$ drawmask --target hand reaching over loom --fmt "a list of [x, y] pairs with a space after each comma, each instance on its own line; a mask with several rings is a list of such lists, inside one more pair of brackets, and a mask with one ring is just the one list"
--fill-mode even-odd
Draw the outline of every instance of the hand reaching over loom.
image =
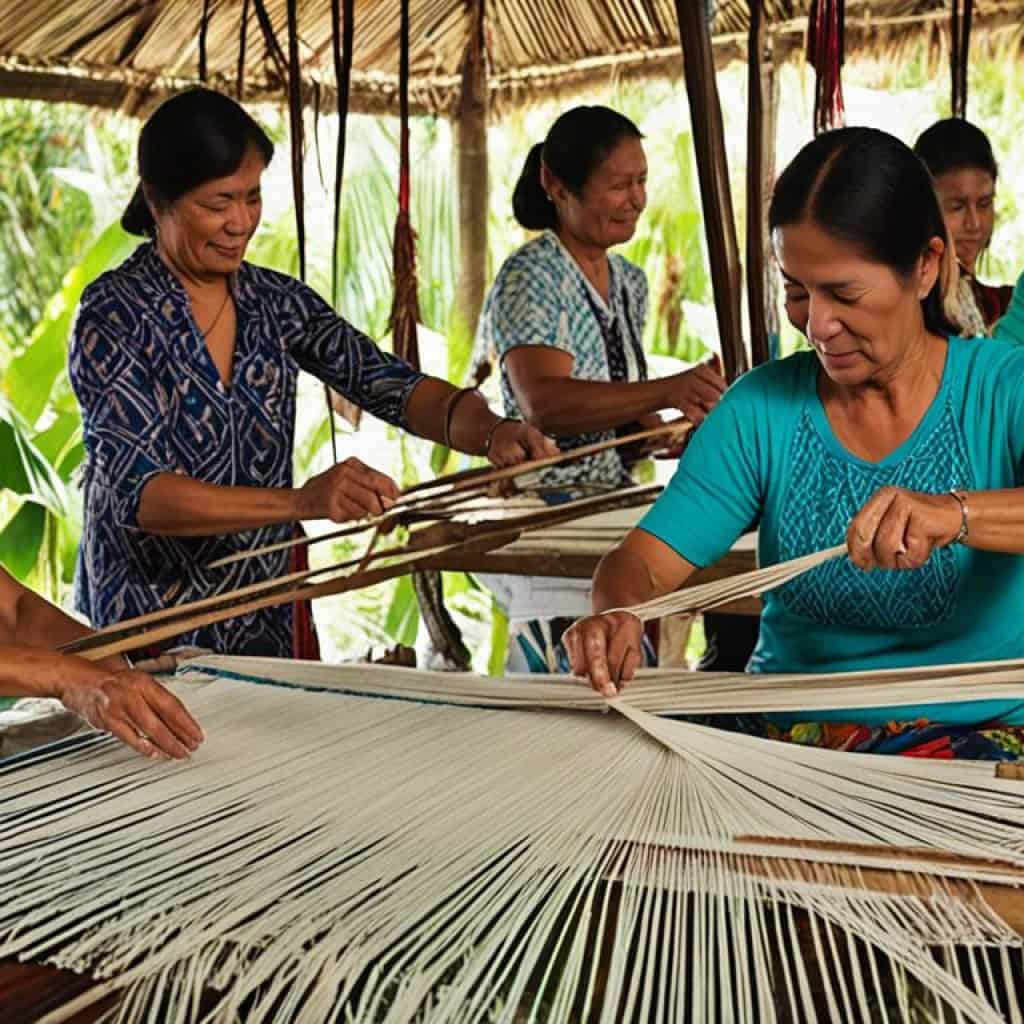
[[49, 648], [90, 634], [90, 630], [36, 595], [0, 569], [0, 696], [56, 698], [99, 730], [109, 731], [139, 752], [151, 757], [187, 757], [203, 740], [203, 732], [179, 700], [146, 673], [131, 668], [119, 655], [96, 662], [60, 654]]
[[187, 757], [198, 748], [204, 738], [201, 728], [178, 699], [152, 677], [140, 671], [130, 669], [112, 672], [75, 657], [60, 657], [61, 664], [51, 669], [56, 683], [54, 695], [70, 710], [81, 716], [95, 728], [112, 734], [141, 754], [155, 759]]
[[296, 491], [295, 519], [327, 519], [340, 522], [383, 514], [399, 496], [399, 487], [390, 477], [371, 468], [353, 456], [312, 478]]
[[577, 621], [564, 635], [563, 640], [573, 673], [588, 680], [596, 691], [607, 697], [615, 697], [643, 663], [642, 644], [643, 624], [640, 618], [626, 609], [679, 588], [696, 568], [666, 544], [643, 530], [634, 529], [601, 560], [594, 578], [593, 603], [595, 614]]

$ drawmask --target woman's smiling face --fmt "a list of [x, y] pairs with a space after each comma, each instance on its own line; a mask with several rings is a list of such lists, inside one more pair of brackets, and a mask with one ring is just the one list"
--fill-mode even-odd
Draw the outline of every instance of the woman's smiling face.
[[936, 238], [908, 279], [884, 264], [868, 260], [856, 245], [828, 234], [813, 221], [806, 219], [774, 229], [773, 242], [785, 283], [787, 317], [805, 335], [819, 357], [826, 374], [835, 382], [851, 386], [864, 384], [898, 366], [925, 328], [921, 300], [929, 293], [937, 277], [943, 244]]
[[640, 138], [626, 138], [617, 144], [588, 177], [579, 195], [572, 192], [546, 168], [542, 167], [542, 183], [557, 208], [560, 227], [585, 244], [603, 248], [607, 248], [627, 242], [634, 234], [637, 222], [646, 205], [647, 162]]
[[204, 277], [227, 275], [237, 271], [243, 260], [248, 243], [259, 225], [262, 209], [260, 183], [266, 164], [258, 149], [253, 145], [246, 152], [237, 170], [229, 176], [210, 180], [191, 190], [163, 209], [151, 202], [160, 246], [177, 267], [191, 276]]

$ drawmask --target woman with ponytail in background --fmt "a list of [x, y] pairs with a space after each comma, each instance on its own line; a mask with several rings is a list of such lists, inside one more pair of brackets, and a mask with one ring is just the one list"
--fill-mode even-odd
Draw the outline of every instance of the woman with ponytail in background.
[[[660, 379], [649, 379], [641, 341], [648, 312], [648, 290], [643, 270], [609, 250], [630, 240], [646, 204], [647, 165], [641, 134], [631, 120], [604, 106], [581, 106], [565, 112], [554, 122], [544, 142], [531, 148], [513, 196], [513, 212], [520, 226], [539, 233], [505, 261], [486, 300], [478, 331], [478, 349], [496, 353], [499, 362], [505, 415], [523, 419], [569, 449], [658, 424], [658, 412], [681, 413], [697, 425], [718, 402], [726, 384], [710, 364]], [[502, 578], [506, 604], [532, 609], [530, 620], [519, 623], [508, 668], [550, 669], [567, 665], [559, 641], [562, 626], [586, 606], [587, 586], [579, 581], [548, 581]], [[610, 450], [543, 474], [546, 488], [614, 489], [632, 484], [629, 462], [620, 450]], [[510, 607], [510, 618], [519, 619], [516, 607]]]

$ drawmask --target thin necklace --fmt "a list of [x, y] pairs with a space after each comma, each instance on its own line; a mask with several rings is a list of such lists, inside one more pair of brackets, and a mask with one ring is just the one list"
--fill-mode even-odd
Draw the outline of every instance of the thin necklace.
[[205, 340], [213, 330], [219, 321], [224, 311], [231, 296], [230, 287], [226, 291], [225, 297], [213, 320], [207, 328], [201, 331], [202, 336]]

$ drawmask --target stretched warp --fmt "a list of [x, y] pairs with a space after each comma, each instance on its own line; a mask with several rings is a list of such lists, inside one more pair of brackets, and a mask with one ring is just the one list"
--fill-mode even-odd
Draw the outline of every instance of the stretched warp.
[[[43, 1019], [54, 1024], [99, 995], [122, 992], [118, 1021], [541, 1021], [910, 1020], [912, 998], [925, 998], [968, 1021], [1022, 1020], [1013, 993], [1021, 964], [1020, 884], [1024, 881], [1024, 787], [983, 764], [875, 757], [787, 745], [667, 719], [662, 714], [853, 703], [885, 694], [885, 703], [987, 696], [1024, 696], [1024, 668], [1015, 663], [800, 680], [651, 672], [612, 702], [565, 678], [495, 680], [387, 668], [212, 657], [191, 664], [178, 685], [210, 738], [190, 762], [149, 763], [100, 734], [58, 754], [43, 752], [0, 772], [0, 955], [45, 960], [105, 979], [101, 988]], [[202, 990], [218, 994], [216, 1009], [199, 1018]]]

